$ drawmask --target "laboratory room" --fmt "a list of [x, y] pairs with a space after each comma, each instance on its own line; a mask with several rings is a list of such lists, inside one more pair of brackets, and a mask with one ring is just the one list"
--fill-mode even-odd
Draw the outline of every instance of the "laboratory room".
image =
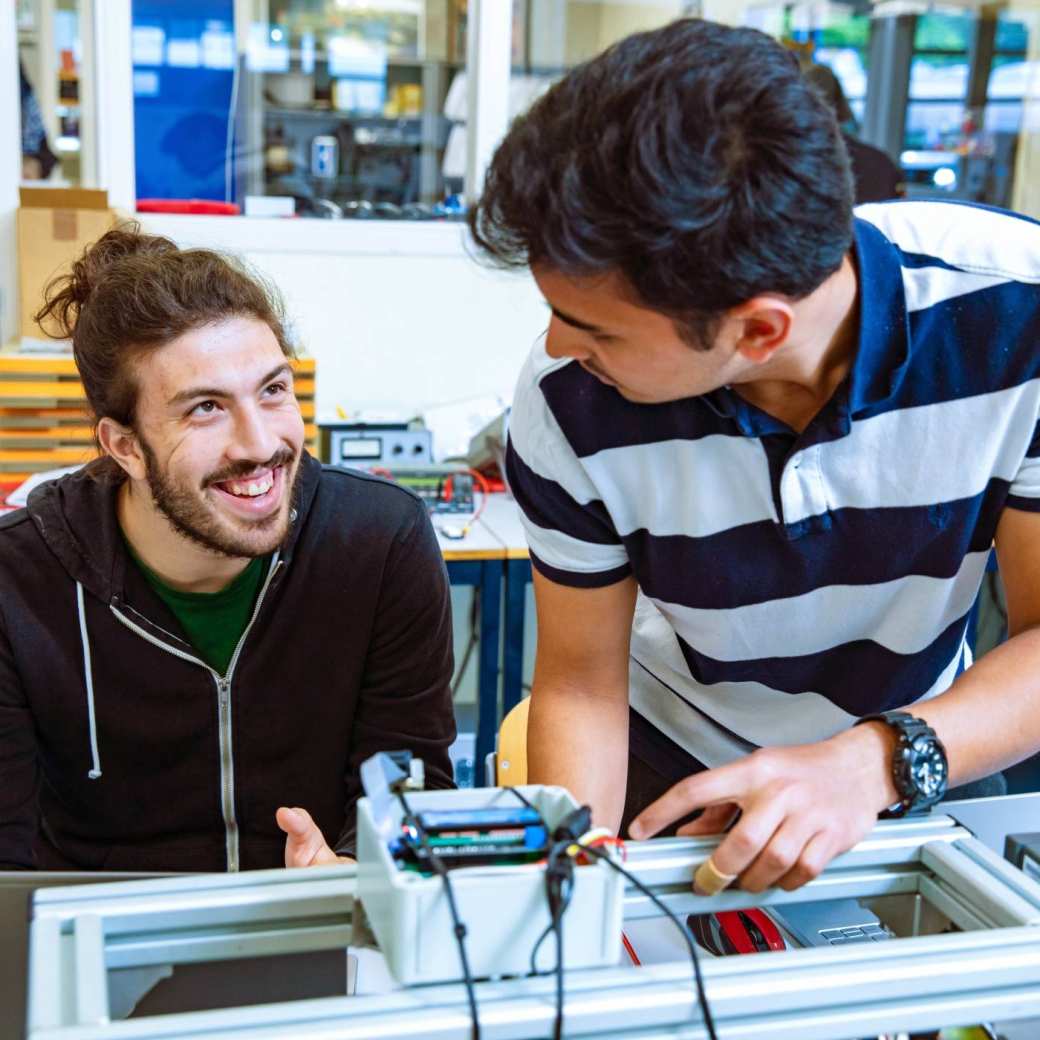
[[0, 1040], [559, 1040], [1040, 1040], [1040, 0], [0, 0], [0, 140], [19, 147], [0, 153]]

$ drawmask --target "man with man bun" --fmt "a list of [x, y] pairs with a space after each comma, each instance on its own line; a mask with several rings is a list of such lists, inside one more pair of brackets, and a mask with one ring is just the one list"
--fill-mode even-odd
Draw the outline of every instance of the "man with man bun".
[[445, 569], [425, 508], [416, 496], [389, 481], [318, 464], [304, 449], [304, 425], [293, 389], [293, 350], [275, 294], [232, 260], [207, 250], [183, 250], [128, 223], [107, 233], [50, 289], [39, 319], [70, 338], [95, 423], [101, 457], [81, 471], [33, 490], [27, 508], [0, 519], [0, 864], [5, 869], [216, 871], [332, 863], [353, 855], [360, 763], [378, 751], [408, 749], [424, 761], [429, 787], [452, 785], [447, 749], [454, 737], [450, 606]]

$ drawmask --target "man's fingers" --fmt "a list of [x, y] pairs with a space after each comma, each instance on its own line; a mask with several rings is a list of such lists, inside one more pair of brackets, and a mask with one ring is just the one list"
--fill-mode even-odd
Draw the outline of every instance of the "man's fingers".
[[738, 802], [750, 782], [746, 759], [735, 763], [693, 775], [679, 782], [642, 812], [629, 826], [629, 836], [637, 841], [649, 838], [670, 824], [697, 809], [711, 806], [721, 802]]
[[724, 803], [719, 805], [710, 806], [695, 820], [680, 827], [676, 834], [680, 836], [692, 836], [711, 835], [723, 833], [730, 825], [739, 812], [739, 807], [731, 803]]
[[276, 821], [281, 829], [291, 838], [299, 840], [306, 837], [312, 829], [316, 829], [314, 822], [307, 811], [301, 808], [293, 808], [281, 807], [276, 812]]
[[337, 861], [335, 854], [327, 845], [321, 832], [307, 811], [298, 807], [291, 808], [281, 807], [276, 811], [276, 821], [281, 829], [287, 834], [285, 849], [285, 863], [287, 867], [300, 867], [326, 863], [332, 863]]
[[741, 888], [751, 892], [760, 892], [775, 884], [795, 867], [807, 846], [815, 836], [812, 830], [796, 817], [788, 817], [776, 831], [747, 868], [742, 873], [739, 882]]
[[782, 888], [788, 891], [798, 888], [819, 876], [838, 851], [832, 838], [820, 831], [805, 846], [795, 864], [777, 883]]
[[752, 864], [759, 854], [768, 844], [783, 822], [786, 812], [779, 799], [774, 799], [749, 811], [745, 811], [740, 820], [727, 835], [712, 855], [711, 859], [717, 872], [721, 874], [739, 876]]

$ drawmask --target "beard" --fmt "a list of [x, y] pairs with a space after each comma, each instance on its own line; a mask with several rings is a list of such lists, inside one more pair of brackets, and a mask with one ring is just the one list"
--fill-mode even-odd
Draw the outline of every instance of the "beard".
[[[146, 465], [146, 479], [156, 508], [179, 534], [212, 553], [231, 558], [257, 558], [274, 552], [285, 540], [293, 511], [298, 500], [302, 469], [299, 465], [300, 455], [284, 447], [265, 462], [242, 462], [221, 472], [209, 475], [198, 490], [186, 481], [179, 481], [160, 467], [156, 455], [147, 443], [138, 437]], [[286, 502], [273, 515], [251, 522], [222, 520], [215, 508], [207, 503], [201, 493], [209, 485], [246, 476], [260, 468], [273, 468], [284, 465], [286, 485], [289, 489]]]

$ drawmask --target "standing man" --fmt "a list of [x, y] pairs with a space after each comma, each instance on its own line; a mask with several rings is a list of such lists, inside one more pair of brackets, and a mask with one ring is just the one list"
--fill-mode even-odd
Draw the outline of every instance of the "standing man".
[[0, 520], [0, 862], [4, 869], [215, 871], [330, 863], [353, 854], [360, 763], [378, 751], [406, 748], [425, 761], [428, 786], [452, 785], [447, 749], [454, 737], [450, 608], [445, 569], [424, 507], [415, 495], [387, 481], [319, 464], [304, 449], [304, 425], [293, 389], [292, 352], [278, 303], [256, 279], [216, 252], [188, 250], [125, 225], [109, 232], [53, 287], [41, 316], [71, 338], [103, 458], [76, 473], [34, 490], [25, 509]]
[[[598, 821], [642, 839], [703, 809], [680, 833], [719, 833], [741, 814], [712, 859], [718, 874], [751, 890], [802, 885], [867, 833], [880, 813], [927, 809], [949, 788], [978, 793], [1002, 790], [998, 770], [1040, 748], [1040, 226], [1022, 217], [963, 205], [906, 201], [853, 212], [848, 160], [833, 115], [782, 47], [758, 31], [687, 20], [627, 39], [565, 77], [515, 123], [495, 157], [471, 228], [487, 254], [506, 265], [529, 265], [550, 309], [549, 327], [521, 375], [511, 420], [508, 475], [524, 515], [535, 573], [539, 636], [528, 742], [531, 780], [563, 784], [592, 805]], [[994, 540], [1008, 596], [1010, 640], [973, 667], [966, 624]]]

